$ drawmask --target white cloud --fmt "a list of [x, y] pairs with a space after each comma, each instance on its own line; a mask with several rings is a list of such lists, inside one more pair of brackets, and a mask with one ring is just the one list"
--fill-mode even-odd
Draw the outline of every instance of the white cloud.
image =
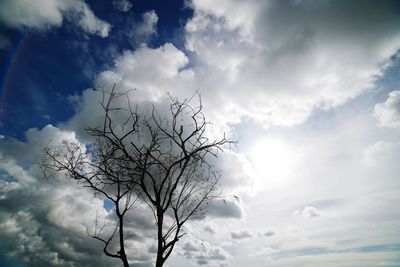
[[[75, 135], [74, 131], [63, 131], [51, 125], [47, 125], [41, 129], [33, 128], [29, 129], [25, 134], [26, 138], [26, 142], [22, 142], [14, 139], [7, 140], [7, 139], [0, 143], [0, 148], [7, 152], [8, 157], [9, 156], [20, 160], [24, 160], [28, 162], [36, 162], [43, 154], [43, 149], [49, 144], [55, 145], [59, 145], [65, 140], [71, 142], [78, 142]], [[28, 151], [31, 153], [24, 153], [24, 151]]]
[[135, 51], [126, 51], [123, 55], [116, 59], [114, 67], [107, 71], [100, 73], [96, 82], [106, 88], [111, 88], [113, 83], [117, 83], [119, 88], [126, 89], [137, 89], [139, 93], [135, 101], [139, 102], [144, 101], [158, 101], [165, 96], [165, 93], [172, 90], [178, 90], [191, 79], [193, 74], [191, 70], [186, 70], [182, 68], [188, 63], [188, 59], [183, 52], [179, 50], [172, 44], [167, 43], [157, 49], [153, 49], [146, 47], [142, 47]]
[[296, 210], [293, 214], [293, 216], [297, 216], [301, 215], [302, 216], [305, 218], [317, 218], [321, 216], [322, 214], [323, 213], [316, 208], [311, 206], [306, 206], [302, 211]]
[[[186, 26], [186, 47], [194, 53], [199, 64], [196, 70], [197, 88], [201, 88], [203, 95], [212, 95], [212, 107], [224, 115], [231, 110], [236, 110], [238, 117], [247, 116], [266, 126], [273, 125], [291, 125], [303, 122], [310, 114], [315, 107], [327, 109], [343, 104], [373, 86], [376, 77], [382, 74], [381, 66], [400, 47], [400, 32], [397, 27], [398, 18], [389, 5], [369, 1], [366, 7], [370, 15], [366, 16], [363, 8], [345, 1], [337, 1], [322, 3], [307, 1], [271, 1], [265, 2], [221, 1], [217, 4], [211, 1], [195, 1], [191, 2], [194, 9], [194, 16]], [[225, 115], [221, 120], [230, 120], [230, 116]], [[339, 13], [342, 20], [338, 20]]]
[[143, 13], [142, 16], [141, 21], [137, 22], [132, 22], [132, 30], [126, 33], [129, 39], [132, 43], [136, 45], [146, 44], [153, 37], [157, 35], [157, 23], [159, 18], [154, 10], [153, 10]]
[[62, 25], [64, 18], [69, 19], [73, 22], [75, 22], [87, 32], [92, 34], [96, 34], [102, 37], [107, 37], [111, 27], [107, 22], [101, 20], [95, 16], [89, 6], [82, 0], [39, 0], [35, 1], [23, 0], [6, 0], [1, 2], [0, 3], [0, 20], [8, 26], [15, 28], [28, 27], [42, 30], [46, 30], [52, 27], [59, 27]]
[[367, 166], [368, 166], [372, 167], [377, 165], [377, 163], [383, 161], [379, 159], [386, 158], [384, 154], [391, 150], [396, 148], [397, 146], [396, 144], [389, 142], [381, 141], [379, 141], [369, 146], [363, 150], [363, 155], [362, 162]]
[[[183, 53], [170, 43], [166, 44], [156, 49], [152, 49], [147, 47], [141, 47], [135, 51], [126, 51], [123, 55], [116, 59], [114, 67], [106, 71], [100, 73], [97, 78], [96, 84], [107, 90], [111, 89], [114, 83], [118, 84], [117, 89], [122, 91], [129, 90], [129, 94], [132, 100], [137, 104], [141, 104], [141, 107], [151, 107], [150, 103], [157, 103], [160, 109], [168, 108], [170, 100], [166, 93], [173, 89], [184, 91], [185, 85], [192, 79], [193, 71], [182, 69], [188, 62], [188, 58]], [[80, 137], [84, 135], [84, 128], [90, 125], [95, 125], [102, 122], [102, 115], [98, 104], [101, 99], [101, 93], [90, 89], [83, 91], [82, 96], [78, 96], [79, 101], [75, 101], [77, 112], [73, 118], [67, 123], [69, 128], [76, 131]], [[127, 104], [120, 102], [121, 105]]]
[[[155, 101], [166, 92], [170, 92], [174, 96], [185, 98], [197, 90], [202, 95], [204, 107], [211, 121], [218, 121], [220, 125], [237, 124], [244, 118], [251, 118], [264, 127], [275, 125], [294, 125], [305, 121], [315, 108], [327, 109], [338, 106], [372, 88], [377, 77], [381, 75], [386, 61], [395, 53], [400, 45], [400, 32], [397, 26], [397, 16], [385, 6], [372, 9], [370, 18], [363, 17], [364, 11], [351, 5], [347, 7], [344, 1], [335, 1], [328, 5], [318, 4], [313, 5], [308, 2], [290, 2], [272, 1], [268, 3], [224, 1], [216, 5], [206, 1], [193, 1], [194, 17], [187, 22], [185, 35], [187, 48], [193, 53], [191, 65], [186, 55], [170, 43], [155, 49], [144, 47], [133, 52], [128, 51], [116, 59], [115, 66], [99, 75], [99, 80], [108, 80], [108, 87], [114, 81], [124, 89], [138, 88], [145, 99]], [[154, 34], [157, 17], [154, 11], [143, 14], [143, 24], [133, 30], [133, 36]], [[337, 23], [337, 12], [343, 12], [347, 15], [343, 27]], [[362, 22], [371, 30], [366, 31], [357, 27]], [[384, 26], [379, 22], [383, 19], [388, 22]], [[386, 38], [374, 38], [382, 35]]]
[[149, 36], [153, 35], [157, 33], [156, 26], [158, 21], [158, 17], [155, 11], [153, 10], [146, 12], [142, 15], [143, 22], [136, 30], [136, 34], [140, 35]]
[[[313, 5], [308, 2], [288, 2], [272, 1], [268, 3], [224, 1], [216, 5], [203, 1], [193, 1], [194, 16], [186, 25], [186, 47], [193, 52], [193, 65], [188, 67], [189, 60], [186, 55], [171, 44], [167, 44], [155, 49], [143, 47], [133, 52], [127, 51], [117, 59], [114, 67], [100, 74], [98, 81], [108, 81], [108, 86], [115, 82], [124, 89], [139, 88], [143, 99], [157, 101], [166, 91], [183, 98], [198, 90], [203, 97], [204, 106], [211, 121], [218, 121], [220, 125], [238, 123], [245, 117], [251, 118], [266, 127], [273, 125], [293, 125], [305, 121], [315, 108], [328, 109], [342, 104], [371, 88], [377, 76], [382, 75], [383, 65], [397, 50], [400, 45], [400, 32], [397, 27], [397, 17], [385, 6], [371, 10], [371, 18], [366, 18], [362, 9], [351, 6], [347, 7], [343, 1], [335, 1], [328, 5], [318, 4]], [[143, 23], [134, 28], [131, 35], [133, 40], [146, 40], [156, 33], [156, 25], [158, 18], [154, 10], [143, 14]], [[336, 12], [344, 11], [347, 16], [343, 26], [338, 26]], [[365, 31], [357, 27], [362, 22], [371, 30]], [[385, 38], [371, 37], [385, 34]], [[379, 22], [383, 19], [388, 22], [384, 25]]]
[[302, 212], [302, 215], [306, 218], [313, 218], [320, 217], [322, 213], [316, 208], [314, 207], [305, 207]]
[[114, 7], [122, 12], [126, 12], [130, 11], [133, 6], [131, 2], [127, 0], [114, 0], [113, 3]]
[[12, 0], [8, 1], [2, 1], [0, 5], [0, 17], [1, 21], [11, 27], [18, 28], [24, 26], [35, 28], [47, 28], [53, 26], [61, 26], [63, 20], [63, 16], [62, 12], [64, 8], [63, 1], [49, 1], [43, 0], [35, 1], [17, 0], [15, 1]]
[[393, 91], [389, 93], [389, 97], [387, 98], [385, 102], [376, 104], [374, 110], [374, 115], [378, 121], [380, 126], [385, 127], [396, 128], [400, 128], [400, 91]]
[[85, 31], [89, 33], [98, 35], [102, 37], [107, 37], [111, 28], [110, 24], [97, 18], [87, 4], [83, 2], [80, 2], [76, 3], [75, 11], [77, 12], [78, 22], [78, 23]]

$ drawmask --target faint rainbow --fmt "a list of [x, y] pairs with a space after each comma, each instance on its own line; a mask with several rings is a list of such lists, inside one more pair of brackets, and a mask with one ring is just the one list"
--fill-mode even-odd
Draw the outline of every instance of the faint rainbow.
[[15, 67], [21, 53], [20, 53], [26, 42], [26, 38], [27, 34], [21, 31], [18, 38], [14, 44], [9, 50], [8, 55], [2, 69], [2, 73], [0, 73], [0, 117], [6, 112], [7, 108], [7, 99], [9, 91], [10, 84], [12, 80]]

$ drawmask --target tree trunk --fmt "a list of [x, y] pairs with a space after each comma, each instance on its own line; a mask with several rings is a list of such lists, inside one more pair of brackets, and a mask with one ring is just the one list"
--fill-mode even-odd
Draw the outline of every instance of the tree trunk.
[[164, 263], [163, 254], [163, 228], [162, 230], [163, 222], [163, 212], [161, 208], [157, 208], [157, 239], [158, 243], [157, 246], [157, 250], [156, 267], [162, 267]]
[[119, 235], [120, 237], [120, 256], [124, 267], [129, 267], [129, 265], [125, 251], [124, 246], [124, 242], [123, 225], [123, 219], [121, 216], [120, 221]]
[[121, 259], [123, 263], [123, 266], [125, 267], [129, 267], [129, 265], [126, 255], [122, 256], [121, 254]]
[[116, 213], [119, 220], [119, 236], [120, 250], [118, 253], [120, 256], [121, 261], [123, 262], [123, 266], [125, 267], [129, 267], [129, 265], [125, 251], [124, 244], [124, 227], [123, 214], [120, 213], [119, 207], [119, 203], [117, 201], [116, 206]]

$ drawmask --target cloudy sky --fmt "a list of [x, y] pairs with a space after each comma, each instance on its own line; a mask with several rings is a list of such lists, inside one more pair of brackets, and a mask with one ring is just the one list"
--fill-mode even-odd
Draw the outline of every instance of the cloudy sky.
[[[86, 229], [94, 224], [96, 214], [106, 222], [114, 220], [109, 206], [78, 185], [64, 179], [44, 180], [34, 161], [40, 157], [44, 146], [51, 140], [56, 144], [65, 140], [86, 143], [84, 128], [96, 122], [101, 115], [98, 93], [91, 88], [98, 86], [109, 89], [115, 82], [120, 90], [136, 89], [131, 96], [137, 104], [150, 102], [161, 106], [168, 100], [167, 93], [183, 100], [197, 91], [201, 94], [205, 114], [213, 124], [213, 134], [226, 133], [229, 138], [240, 141], [237, 146], [224, 152], [216, 162], [222, 174], [221, 187], [224, 199], [217, 199], [210, 204], [207, 219], [192, 222], [185, 227], [186, 234], [166, 264], [176, 267], [199, 266], [340, 267], [400, 266], [400, 241], [397, 233], [400, 228], [400, 164], [400, 57], [400, 1], [294, 0], [271, 1], [209, 0], [167, 1], [123, 0], [104, 1], [86, 0], [1, 0], [0, 8], [0, 266], [118, 266], [118, 262], [104, 256], [98, 243], [87, 236]], [[128, 242], [131, 266], [151, 266], [154, 258], [154, 235], [152, 218], [142, 206], [129, 213], [129, 226], [137, 235]]]

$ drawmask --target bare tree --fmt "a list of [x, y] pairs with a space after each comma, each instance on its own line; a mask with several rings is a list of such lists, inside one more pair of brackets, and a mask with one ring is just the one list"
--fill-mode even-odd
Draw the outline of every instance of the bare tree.
[[[154, 216], [156, 227], [157, 253], [155, 267], [161, 267], [171, 254], [176, 243], [184, 235], [183, 226], [191, 218], [204, 216], [206, 202], [218, 195], [217, 188], [219, 176], [214, 170], [212, 161], [226, 144], [233, 143], [224, 137], [220, 139], [208, 139], [207, 127], [208, 123], [202, 111], [201, 99], [197, 94], [199, 101], [197, 106], [191, 106], [192, 97], [181, 102], [170, 96], [171, 102], [167, 111], [160, 112], [153, 105], [148, 112], [140, 112], [138, 107], [132, 108], [128, 92], [118, 93], [114, 85], [111, 91], [99, 90], [102, 95], [101, 105], [104, 111], [104, 120], [101, 127], [86, 128], [86, 132], [95, 141], [89, 146], [83, 147], [75, 144], [64, 143], [61, 148], [48, 147], [44, 150], [48, 159], [41, 164], [45, 174], [49, 170], [53, 172], [64, 171], [67, 177], [83, 182], [83, 186], [91, 188], [96, 194], [100, 194], [114, 203], [118, 222], [114, 231], [105, 239], [102, 235], [102, 226], [96, 226], [96, 232], [90, 236], [104, 242], [104, 253], [109, 256], [121, 259], [125, 267], [129, 265], [125, 251], [124, 215], [139, 201], [147, 204]], [[114, 237], [118, 235], [119, 247], [117, 252], [110, 252], [109, 247]]]
[[96, 214], [96, 219], [93, 234], [88, 229], [88, 235], [100, 241], [104, 244], [103, 251], [107, 256], [120, 259], [125, 267], [129, 267], [127, 255], [125, 251], [125, 240], [131, 235], [124, 230], [125, 216], [129, 210], [133, 208], [138, 201], [138, 197], [134, 192], [124, 167], [124, 159], [114, 145], [106, 140], [98, 139], [92, 145], [90, 149], [78, 144], [70, 142], [64, 142], [58, 146], [47, 146], [44, 150], [46, 157], [39, 165], [42, 169], [44, 176], [47, 178], [59, 172], [64, 173], [66, 177], [77, 181], [85, 187], [90, 188], [95, 194], [107, 199], [113, 203], [115, 207], [114, 212], [117, 218], [116, 224], [107, 232], [106, 225], [100, 221]]

